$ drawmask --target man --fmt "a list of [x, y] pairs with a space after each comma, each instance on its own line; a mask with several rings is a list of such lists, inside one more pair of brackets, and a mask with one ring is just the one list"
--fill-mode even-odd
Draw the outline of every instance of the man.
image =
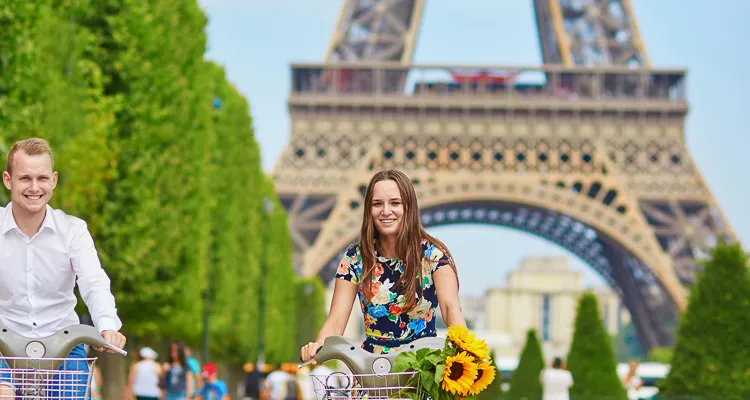
[[[93, 240], [84, 221], [51, 208], [48, 204], [56, 187], [58, 175], [54, 170], [53, 154], [48, 143], [42, 139], [32, 138], [15, 143], [9, 151], [6, 170], [2, 175], [4, 185], [11, 193], [11, 201], [6, 207], [0, 207], [0, 309], [0, 321], [8, 329], [29, 338], [40, 338], [53, 334], [65, 327], [80, 322], [74, 310], [76, 303], [74, 287], [77, 282], [82, 297], [90, 312], [93, 323], [107, 343], [118, 348], [124, 347], [126, 339], [119, 331], [122, 325], [117, 313], [114, 298], [110, 290], [110, 280], [101, 266]], [[12, 379], [5, 373], [0, 375], [0, 398], [13, 398]], [[74, 371], [82, 371], [78, 376], [85, 380], [88, 369], [88, 362], [67, 362], [61, 368]], [[72, 350], [68, 358], [86, 358], [86, 351], [81, 343]], [[84, 398], [66, 386], [58, 396]], [[8, 368], [4, 361], [0, 367]]]

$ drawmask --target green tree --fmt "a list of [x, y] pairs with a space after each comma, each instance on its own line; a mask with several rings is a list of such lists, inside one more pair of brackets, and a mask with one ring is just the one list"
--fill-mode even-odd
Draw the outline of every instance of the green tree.
[[573, 377], [574, 384], [570, 390], [571, 399], [627, 399], [626, 392], [616, 372], [616, 362], [610, 338], [605, 329], [599, 314], [598, 302], [596, 296], [589, 292], [582, 295], [578, 305], [574, 328], [574, 334], [570, 350], [567, 359], [567, 366]]
[[108, 270], [126, 332], [136, 336], [170, 336], [197, 344], [202, 306], [200, 294], [205, 286], [206, 264], [211, 233], [208, 178], [210, 157], [214, 139], [211, 133], [211, 115], [212, 84], [203, 59], [206, 48], [206, 17], [195, 1], [153, 2], [139, 0], [125, 1], [91, 1], [80, 21], [97, 37], [100, 48], [91, 55], [104, 72], [105, 92], [117, 101], [116, 130], [112, 139], [112, 148], [116, 149], [115, 179], [109, 181], [98, 238], [101, 257]]
[[257, 358], [258, 329], [258, 317], [257, 284], [260, 274], [260, 264], [266, 243], [263, 239], [264, 224], [261, 192], [265, 178], [261, 172], [259, 148], [253, 136], [252, 122], [248, 113], [248, 104], [244, 97], [227, 81], [224, 69], [208, 61], [206, 67], [211, 73], [213, 85], [213, 131], [216, 138], [211, 156], [211, 178], [209, 184], [212, 195], [207, 206], [212, 208], [212, 234], [207, 279], [211, 285], [210, 329], [211, 333], [211, 358], [241, 363]]
[[511, 400], [530, 399], [540, 399], [542, 394], [542, 386], [540, 380], [540, 374], [544, 367], [544, 360], [540, 344], [535, 329], [529, 329], [527, 332], [525, 345], [519, 358], [519, 362], [517, 368], [513, 372], [510, 379], [510, 388], [507, 394], [506, 398]]
[[296, 275], [293, 268], [292, 257], [293, 253], [291, 239], [287, 224], [287, 215], [277, 198], [272, 182], [269, 178], [265, 178], [262, 191], [273, 206], [272, 210], [266, 214], [265, 247], [263, 259], [265, 263], [265, 277], [257, 283], [264, 285], [265, 308], [264, 313], [264, 326], [265, 360], [269, 363], [274, 364], [299, 360], [299, 348], [296, 348], [296, 343], [295, 299], [298, 294], [293, 290]]
[[691, 289], [688, 305], [681, 317], [669, 374], [663, 384], [663, 393], [668, 396], [713, 396], [728, 399], [750, 398], [750, 336], [747, 332], [750, 322], [750, 279], [747, 268], [747, 256], [738, 244], [721, 244], [712, 249], [711, 258], [704, 263], [704, 271], [699, 275], [696, 283]]
[[327, 316], [325, 296], [325, 288], [319, 277], [315, 276], [310, 278], [298, 279], [296, 283], [296, 313], [297, 317], [296, 336], [296, 348], [299, 349], [310, 341], [314, 341]]
[[[89, 55], [97, 49], [98, 43], [90, 31], [76, 23], [90, 4], [87, 0], [72, 0], [57, 4], [47, 0], [27, 2], [13, 0], [5, 2], [0, 10], [0, 55], [0, 135], [3, 139], [3, 155], [13, 142], [31, 137], [42, 137], [49, 141], [55, 153], [56, 168], [59, 172], [59, 182], [51, 204], [87, 221], [90, 231], [96, 236], [101, 208], [105, 198], [107, 181], [112, 180], [115, 156], [109, 141], [114, 123], [114, 102], [104, 94], [102, 71]], [[4, 205], [9, 200], [4, 190], [0, 199]]]
[[653, 362], [657, 362], [666, 364], [670, 364], [673, 353], [673, 347], [654, 347], [649, 353], [648, 357], [648, 361]]

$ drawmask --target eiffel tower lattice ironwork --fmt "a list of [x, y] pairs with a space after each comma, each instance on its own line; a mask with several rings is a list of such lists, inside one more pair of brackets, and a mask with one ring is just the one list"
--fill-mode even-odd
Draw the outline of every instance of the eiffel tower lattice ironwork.
[[468, 222], [476, 222], [511, 227], [543, 237], [573, 252], [597, 271], [623, 299], [645, 349], [673, 342], [675, 317], [686, 302], [686, 288], [694, 282], [696, 259], [719, 240], [737, 240], [686, 148], [683, 134], [687, 111], [685, 71], [657, 69], [650, 67], [629, 0], [533, 0], [544, 65], [533, 67], [412, 65], [412, 58], [425, 0], [345, 0], [324, 64], [292, 64], [292, 82], [288, 105], [292, 121], [291, 139], [272, 172], [277, 191], [288, 213], [298, 273], [331, 281], [343, 249], [357, 238], [362, 213], [364, 188], [375, 169], [398, 167], [414, 179], [425, 227]]

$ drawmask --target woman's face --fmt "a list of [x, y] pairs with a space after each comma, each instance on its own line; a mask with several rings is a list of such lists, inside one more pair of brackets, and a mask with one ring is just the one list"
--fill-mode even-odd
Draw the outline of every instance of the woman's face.
[[177, 344], [172, 344], [171, 347], [171, 356], [173, 361], [177, 361], [179, 357], [179, 350]]
[[375, 227], [382, 236], [387, 237], [395, 237], [398, 233], [403, 220], [404, 208], [400, 191], [395, 181], [391, 180], [384, 180], [374, 184], [371, 208], [371, 213]]

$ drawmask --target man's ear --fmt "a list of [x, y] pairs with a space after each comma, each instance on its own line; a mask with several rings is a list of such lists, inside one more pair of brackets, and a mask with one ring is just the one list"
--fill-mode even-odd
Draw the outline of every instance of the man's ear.
[[9, 172], [5, 171], [3, 173], [3, 182], [6, 188], [9, 190], [11, 189], [11, 176]]

